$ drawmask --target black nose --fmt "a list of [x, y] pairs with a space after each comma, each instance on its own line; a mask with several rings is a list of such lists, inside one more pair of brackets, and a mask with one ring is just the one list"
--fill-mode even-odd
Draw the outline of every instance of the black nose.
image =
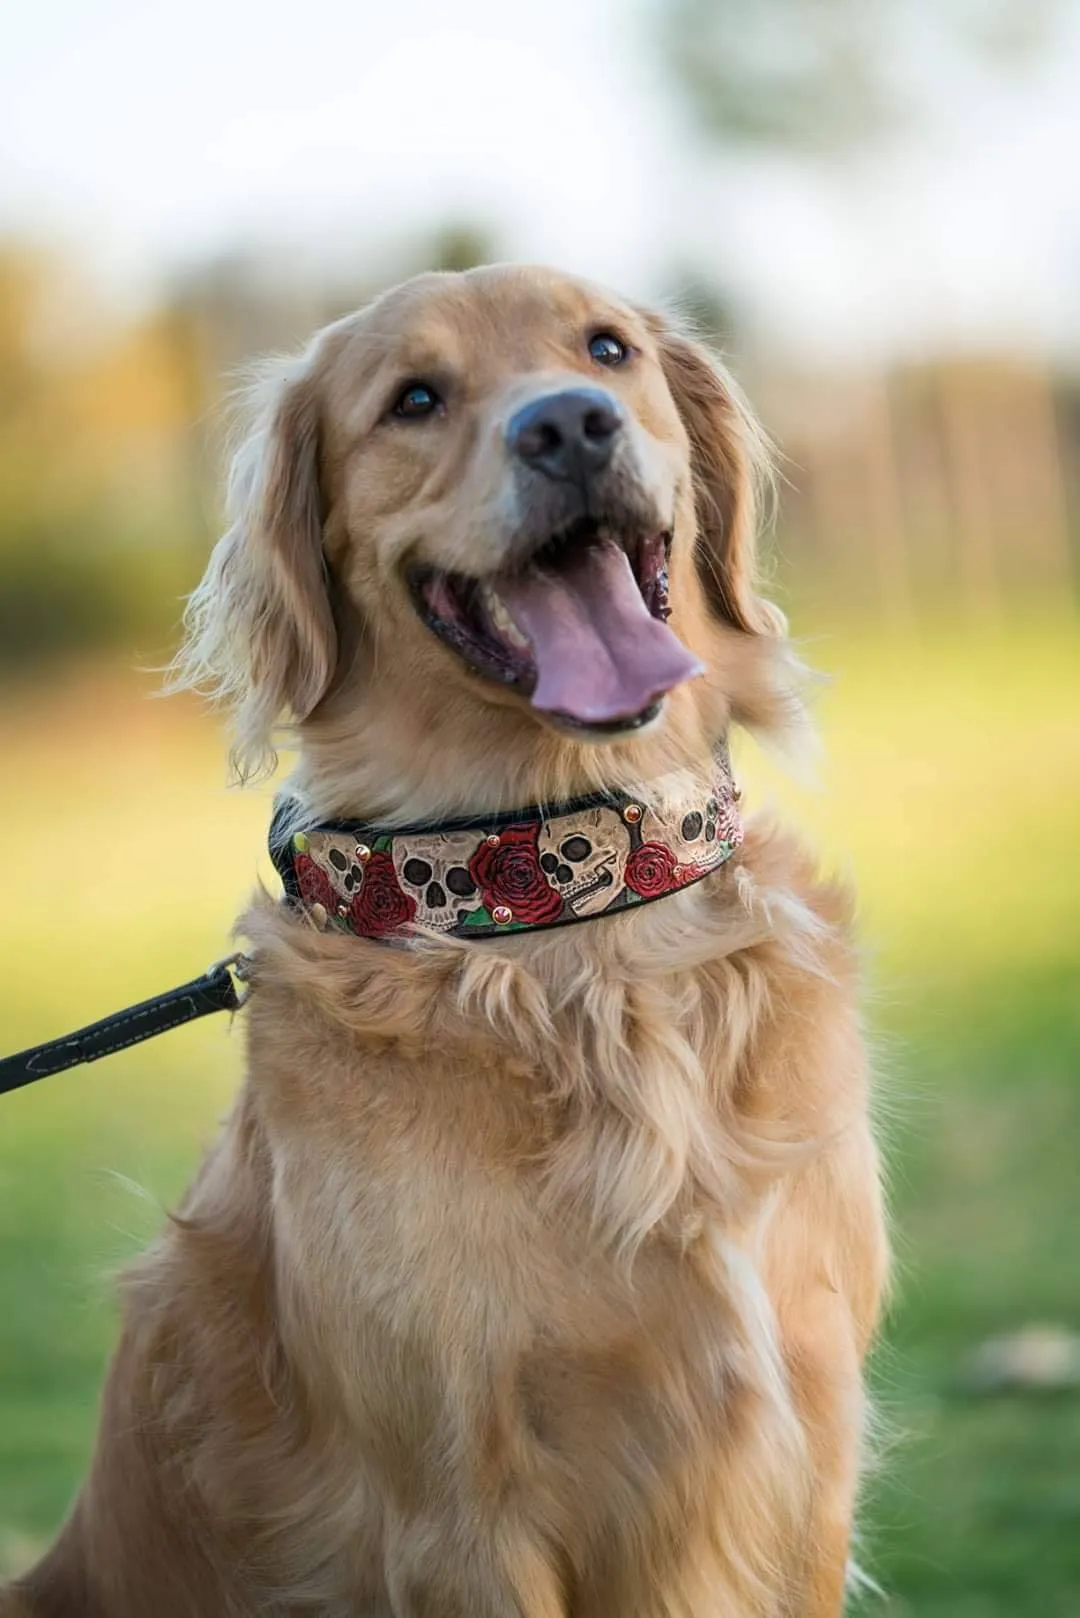
[[615, 398], [604, 390], [585, 387], [553, 393], [531, 401], [516, 412], [507, 428], [507, 442], [511, 451], [528, 465], [554, 479], [580, 482], [607, 465], [622, 427], [622, 412]]

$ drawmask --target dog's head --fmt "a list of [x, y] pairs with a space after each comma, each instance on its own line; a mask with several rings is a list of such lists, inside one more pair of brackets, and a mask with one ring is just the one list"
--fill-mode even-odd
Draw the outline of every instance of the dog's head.
[[236, 701], [241, 764], [260, 762], [276, 721], [288, 714], [305, 735], [380, 701], [408, 731], [411, 709], [433, 713], [538, 727], [585, 748], [655, 730], [716, 658], [717, 634], [748, 640], [776, 632], [778, 617], [754, 589], [755, 496], [763, 441], [729, 380], [706, 351], [661, 319], [587, 283], [545, 270], [500, 265], [462, 274], [421, 276], [319, 334], [299, 361], [277, 373], [262, 397], [256, 428], [237, 454], [232, 481], [233, 521], [195, 598], [187, 671]]

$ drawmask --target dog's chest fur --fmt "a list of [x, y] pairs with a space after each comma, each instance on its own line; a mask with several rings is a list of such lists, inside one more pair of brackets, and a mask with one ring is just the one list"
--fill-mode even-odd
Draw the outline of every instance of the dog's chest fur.
[[[396, 958], [352, 980], [343, 956], [320, 981], [339, 1001], [336, 1017], [297, 994], [285, 951], [277, 984], [258, 988], [251, 1013], [253, 1105], [267, 1142], [278, 1318], [284, 1352], [306, 1383], [305, 1394], [336, 1438], [324, 1481], [341, 1497], [326, 1519], [348, 1533], [350, 1502], [393, 1500], [410, 1522], [429, 1509], [525, 1520], [553, 1546], [585, 1614], [614, 1597], [620, 1614], [636, 1613], [634, 1587], [678, 1582], [669, 1564], [681, 1558], [735, 1598], [730, 1551], [742, 1494], [770, 1504], [763, 1541], [740, 1552], [753, 1568], [767, 1564], [777, 1534], [789, 1530], [801, 1493], [801, 1436], [785, 1385], [772, 1310], [746, 1239], [777, 1172], [740, 1137], [735, 1088], [762, 1017], [761, 967], [750, 954], [705, 960], [694, 972], [627, 974], [624, 961], [598, 959], [577, 983], [548, 963], [545, 993], [533, 973], [496, 960], [449, 975]], [[714, 1501], [736, 1453], [731, 1519], [717, 1524]], [[354, 1557], [327, 1542], [327, 1558]]]

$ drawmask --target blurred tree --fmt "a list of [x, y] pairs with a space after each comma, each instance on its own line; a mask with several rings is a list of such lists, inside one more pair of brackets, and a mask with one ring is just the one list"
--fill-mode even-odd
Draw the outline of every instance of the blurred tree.
[[48, 323], [44, 311], [55, 290], [56, 274], [44, 255], [22, 243], [0, 243], [0, 495], [6, 503], [15, 497], [29, 500], [41, 478], [43, 444], [65, 424], [50, 405], [41, 341]]
[[[933, 116], [974, 73], [1014, 71], [1044, 56], [1072, 0], [653, 0], [664, 56], [695, 122], [710, 143], [726, 155], [770, 152], [807, 162], [837, 161], [912, 128], [932, 126]], [[994, 608], [1002, 599], [1017, 543], [991, 532], [1002, 503], [986, 492], [1007, 460], [990, 428], [982, 384], [960, 387], [946, 370], [932, 400], [940, 466], [928, 477], [914, 478], [908, 459], [928, 412], [909, 422], [886, 378], [864, 378], [864, 398], [833, 443], [819, 415], [794, 449], [813, 509], [804, 522], [820, 574], [847, 583], [867, 574], [888, 616], [905, 622], [913, 613], [930, 506], [942, 506], [945, 530], [932, 554], [950, 558], [956, 589], [975, 612]], [[1066, 490], [1055, 429], [1052, 384], [1022, 389], [1010, 385], [1010, 408], [1026, 435], [1023, 465], [1010, 475], [1039, 483], [1041, 538], [1024, 544], [1030, 574], [1059, 589], [1068, 578]], [[699, 281], [705, 329], [715, 335], [721, 313], [709, 311], [708, 281]]]
[[436, 234], [431, 244], [426, 267], [437, 270], [462, 271], [490, 261], [495, 257], [491, 235], [481, 227], [467, 222], [452, 222], [443, 226]]
[[726, 142], [834, 154], [897, 128], [934, 97], [933, 74], [951, 57], [1009, 67], [1030, 58], [1042, 44], [1067, 0], [667, 0], [658, 12], [666, 56], [698, 119], [709, 136]]
[[190, 582], [178, 544], [178, 504], [182, 481], [175, 446], [187, 420], [188, 401], [180, 384], [169, 331], [155, 312], [133, 325], [118, 325], [75, 268], [42, 249], [15, 240], [0, 241], [0, 681], [9, 670], [115, 642], [165, 644], [177, 612], [176, 598]]
[[696, 266], [673, 266], [667, 273], [663, 302], [677, 312], [698, 334], [720, 347], [727, 347], [740, 324], [736, 300]]
[[40, 267], [34, 255], [11, 244], [0, 251], [0, 430], [5, 430], [13, 419], [23, 412], [36, 393], [36, 374], [28, 349], [27, 339], [36, 300], [35, 287]]

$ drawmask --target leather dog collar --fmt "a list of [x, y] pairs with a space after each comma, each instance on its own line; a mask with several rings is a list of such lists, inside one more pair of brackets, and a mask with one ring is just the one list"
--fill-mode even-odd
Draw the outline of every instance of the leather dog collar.
[[328, 821], [295, 831], [295, 804], [279, 802], [270, 829], [270, 853], [290, 900], [340, 930], [370, 938], [401, 937], [418, 925], [450, 937], [477, 939], [554, 927], [617, 913], [676, 892], [703, 879], [729, 860], [744, 838], [727, 750], [718, 752], [712, 784], [676, 806], [661, 810], [622, 791], [602, 792], [557, 804], [440, 823], [386, 829], [361, 820]]

